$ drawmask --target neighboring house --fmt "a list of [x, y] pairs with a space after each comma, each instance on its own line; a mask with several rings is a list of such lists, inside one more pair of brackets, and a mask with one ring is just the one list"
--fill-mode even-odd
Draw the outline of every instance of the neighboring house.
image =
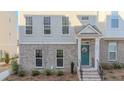
[[0, 58], [3, 57], [4, 57], [4, 53], [6, 52], [10, 54], [10, 56], [13, 56], [17, 54], [17, 15], [16, 13], [18, 12], [12, 11], [0, 11], [0, 21], [1, 19], [0, 24]]
[[[124, 12], [94, 12], [90, 11], [88, 12], [20, 12], [19, 15], [19, 48], [20, 64], [26, 71], [30, 71], [35, 68], [40, 70], [45, 69], [50, 69], [63, 70], [67, 72], [70, 72], [70, 65], [73, 61], [75, 65], [75, 69], [81, 68], [85, 71], [95, 71], [97, 72], [99, 64], [99, 62], [105, 62], [110, 63], [119, 62], [124, 63]], [[99, 80], [98, 76], [96, 78]], [[83, 79], [86, 80], [90, 80], [88, 79]]]

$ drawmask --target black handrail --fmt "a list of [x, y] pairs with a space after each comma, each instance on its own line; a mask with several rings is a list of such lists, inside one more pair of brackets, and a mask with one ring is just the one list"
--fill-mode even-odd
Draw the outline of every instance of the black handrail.
[[102, 80], [104, 80], [104, 76], [103, 69], [101, 65], [98, 61], [97, 59], [98, 68], [97, 69], [100, 76]]
[[80, 63], [80, 72], [81, 78], [80, 76], [81, 80], [83, 80], [83, 72], [81, 64], [81, 61]]

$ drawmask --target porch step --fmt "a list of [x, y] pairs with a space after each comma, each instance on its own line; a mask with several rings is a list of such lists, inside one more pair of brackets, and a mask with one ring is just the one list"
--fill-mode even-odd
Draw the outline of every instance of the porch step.
[[100, 81], [101, 79], [99, 73], [98, 74], [97, 70], [83, 70], [82, 73], [82, 79], [80, 80], [87, 81]]

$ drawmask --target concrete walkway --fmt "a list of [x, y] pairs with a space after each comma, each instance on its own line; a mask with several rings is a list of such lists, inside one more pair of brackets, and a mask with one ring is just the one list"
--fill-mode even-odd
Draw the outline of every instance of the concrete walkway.
[[9, 69], [7, 70], [6, 70], [0, 73], [0, 81], [4, 80], [4, 79], [10, 75], [11, 73], [10, 69]]

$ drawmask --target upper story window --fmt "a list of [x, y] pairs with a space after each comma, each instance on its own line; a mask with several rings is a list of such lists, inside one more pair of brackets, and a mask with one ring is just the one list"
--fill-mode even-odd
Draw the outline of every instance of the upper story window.
[[26, 17], [26, 34], [32, 34], [32, 17]]
[[69, 34], [69, 17], [63, 16], [62, 19], [62, 33], [65, 34]]
[[89, 16], [82, 16], [82, 20], [89, 20]]
[[119, 24], [119, 19], [117, 18], [112, 18], [111, 21], [111, 27], [114, 28], [118, 28]]
[[51, 21], [50, 17], [44, 17], [44, 34], [51, 34], [51, 29], [50, 28], [51, 23], [50, 19]]
[[108, 49], [108, 60], [111, 61], [116, 61], [117, 59], [117, 43], [115, 42], [109, 42]]

